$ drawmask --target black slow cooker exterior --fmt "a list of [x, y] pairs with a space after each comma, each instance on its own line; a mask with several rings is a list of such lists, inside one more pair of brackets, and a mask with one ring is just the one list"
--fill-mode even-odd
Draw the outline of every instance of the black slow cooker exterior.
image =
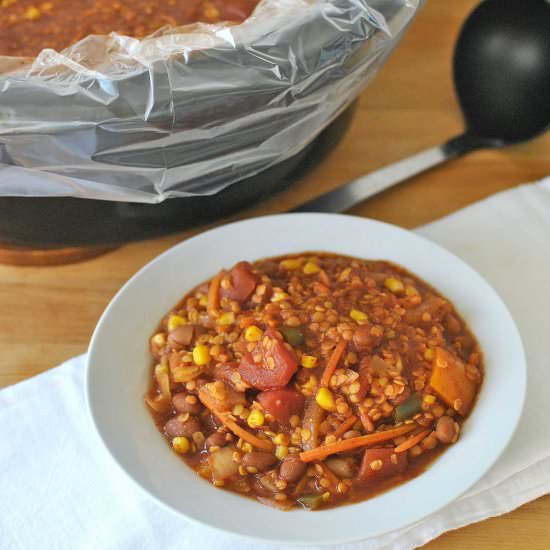
[[30, 246], [40, 248], [54, 248], [70, 246], [111, 245], [154, 237], [210, 222], [249, 206], [289, 186], [325, 157], [343, 136], [351, 121], [355, 107], [355, 102], [330, 124], [312, 143], [290, 158], [256, 175], [234, 184], [214, 195], [170, 199], [158, 204], [131, 203], [67, 197], [0, 197], [0, 243], [18, 246]]

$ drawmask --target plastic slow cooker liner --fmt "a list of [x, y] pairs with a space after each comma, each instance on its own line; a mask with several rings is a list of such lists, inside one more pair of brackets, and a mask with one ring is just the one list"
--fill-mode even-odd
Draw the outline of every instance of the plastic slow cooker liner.
[[157, 204], [167, 198], [214, 194], [229, 185], [259, 173], [299, 152], [353, 101], [379, 69], [414, 16], [422, 0], [263, 0], [249, 19], [238, 25], [214, 25], [198, 24], [160, 31], [143, 41], [115, 34], [89, 37], [61, 53], [46, 49], [34, 60], [0, 57], [0, 196], [73, 197]]

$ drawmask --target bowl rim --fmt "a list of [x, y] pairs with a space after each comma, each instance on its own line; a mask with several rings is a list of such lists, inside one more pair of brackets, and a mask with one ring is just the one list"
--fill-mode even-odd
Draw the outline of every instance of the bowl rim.
[[[236, 536], [256, 542], [285, 544], [295, 546], [319, 546], [331, 544], [342, 544], [366, 540], [409, 527], [431, 516], [458, 499], [482, 478], [493, 466], [508, 446], [517, 428], [525, 403], [527, 378], [526, 361], [522, 340], [516, 325], [506, 305], [490, 284], [466, 262], [436, 243], [418, 234], [388, 223], [357, 216], [339, 214], [301, 213], [283, 213], [240, 220], [210, 229], [174, 245], [157, 256], [140, 268], [120, 289], [111, 300], [98, 321], [88, 348], [85, 382], [86, 406], [94, 428], [105, 449], [117, 466], [138, 488], [168, 511], [193, 523], [227, 535]], [[214, 234], [222, 233], [228, 229], [253, 223], [260, 223], [299, 217], [320, 217], [328, 222], [338, 218], [346, 223], [350, 222], [376, 226], [384, 230], [411, 236], [420, 243], [427, 245], [439, 254], [461, 264], [463, 269], [471, 273], [499, 305], [505, 315], [505, 320], [513, 336], [513, 345], [519, 361], [516, 374], [518, 386], [515, 394], [517, 398], [509, 409], [509, 425], [505, 436], [501, 438], [496, 447], [492, 447], [491, 458], [485, 461], [483, 468], [477, 471], [451, 498], [441, 502], [404, 523], [398, 524], [394, 527], [375, 530], [362, 537], [355, 535], [342, 536], [326, 542], [287, 538], [281, 539], [241, 532], [222, 527], [204, 518], [195, 517], [175, 508], [144, 487], [141, 481], [128, 471], [122, 462], [113, 454], [97, 420], [92, 389], [92, 381], [94, 358], [101, 335], [102, 327], [122, 296], [131, 287], [153, 267], [162, 264], [167, 258], [181, 253], [189, 241], [209, 238]], [[444, 452], [420, 475], [380, 495], [380, 497], [406, 486], [416, 479], [422, 478], [448, 452]], [[336, 510], [359, 506], [374, 499], [314, 512], [319, 519]], [[400, 264], [418, 277], [425, 279], [406, 265]], [[487, 386], [483, 383], [478, 399]], [[275, 256], [270, 253], [262, 257]], [[440, 293], [436, 283], [434, 288]], [[302, 253], [310, 250], [303, 248]], [[237, 498], [246, 499], [238, 494]], [[321, 247], [314, 251], [323, 251]], [[219, 267], [214, 263], [214, 269]]]

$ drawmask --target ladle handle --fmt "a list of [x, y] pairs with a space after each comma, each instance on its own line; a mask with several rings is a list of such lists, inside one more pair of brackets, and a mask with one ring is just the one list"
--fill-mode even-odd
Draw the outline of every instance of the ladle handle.
[[433, 167], [467, 152], [476, 147], [470, 141], [466, 135], [462, 135], [448, 141], [446, 144], [428, 149], [406, 159], [402, 160], [344, 184], [336, 189], [321, 195], [294, 208], [292, 212], [342, 212], [370, 197]]

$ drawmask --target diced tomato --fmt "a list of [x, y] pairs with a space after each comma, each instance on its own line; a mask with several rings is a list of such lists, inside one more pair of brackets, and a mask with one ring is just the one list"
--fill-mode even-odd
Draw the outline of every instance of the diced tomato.
[[361, 479], [367, 481], [376, 481], [391, 476], [395, 474], [404, 472], [408, 468], [407, 452], [395, 453], [393, 448], [375, 448], [373, 449], [366, 449], [364, 453], [362, 462], [358, 476]]
[[[239, 367], [239, 372], [244, 380], [251, 385], [261, 390], [280, 388], [286, 385], [298, 368], [298, 360], [294, 352], [285, 345], [282, 335], [277, 331], [270, 328], [265, 333], [263, 338], [256, 346], [252, 354], [248, 352], [244, 354]], [[258, 363], [254, 361], [254, 356], [259, 356], [260, 360]]]
[[220, 290], [220, 296], [241, 302], [246, 301], [252, 294], [258, 282], [258, 278], [256, 274], [254, 274], [251, 264], [248, 262], [243, 261], [238, 263], [231, 269], [230, 274], [231, 287], [226, 289], [222, 287]]
[[303, 395], [292, 389], [286, 388], [270, 390], [261, 392], [256, 399], [268, 413], [272, 415], [277, 422], [287, 426], [292, 415], [302, 415], [304, 407], [305, 399]]

